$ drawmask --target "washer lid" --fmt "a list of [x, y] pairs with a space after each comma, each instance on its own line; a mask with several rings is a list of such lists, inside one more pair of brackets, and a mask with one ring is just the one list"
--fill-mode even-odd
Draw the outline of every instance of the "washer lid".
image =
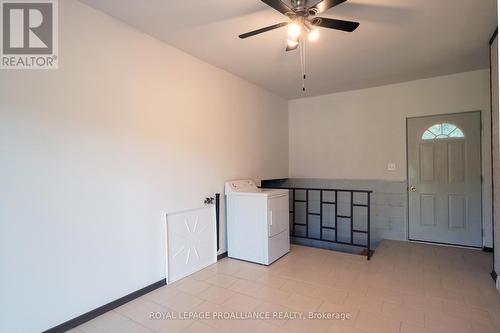
[[225, 186], [225, 190], [226, 194], [233, 193], [256, 193], [260, 192], [259, 188], [255, 185], [255, 182], [251, 180], [236, 180], [232, 181], [226, 182]]
[[259, 196], [272, 197], [285, 195], [289, 193], [287, 189], [261, 189], [256, 186], [254, 181], [250, 180], [236, 180], [232, 181], [226, 182], [225, 187], [225, 195], [230, 195]]

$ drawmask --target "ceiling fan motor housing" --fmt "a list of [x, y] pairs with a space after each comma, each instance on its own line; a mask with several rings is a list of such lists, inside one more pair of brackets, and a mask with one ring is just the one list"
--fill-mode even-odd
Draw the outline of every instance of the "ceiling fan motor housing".
[[291, 0], [291, 3], [294, 8], [302, 7], [305, 8], [307, 4], [308, 0]]
[[[291, 0], [291, 3], [293, 7], [294, 16], [302, 17], [306, 17], [310, 15], [315, 15], [316, 11], [311, 8], [307, 7], [308, 0]], [[311, 13], [314, 12], [314, 14]]]

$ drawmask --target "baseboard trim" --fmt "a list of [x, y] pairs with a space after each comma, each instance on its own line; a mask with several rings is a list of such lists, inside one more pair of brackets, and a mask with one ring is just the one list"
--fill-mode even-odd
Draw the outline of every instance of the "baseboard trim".
[[483, 247], [483, 251], [487, 252], [491, 252], [489, 253], [493, 252], [493, 248], [491, 247]]
[[[166, 279], [158, 281], [139, 290], [133, 292], [127, 295], [88, 312], [67, 321], [59, 325], [49, 329], [41, 333], [60, 333], [65, 332], [85, 323], [101, 315], [129, 302], [150, 292], [161, 287], [166, 285]], [[229, 253], [225, 252], [217, 255], [217, 261], [227, 257]]]
[[220, 260], [228, 256], [228, 252], [227, 251], [223, 253], [222, 253], [217, 256], [217, 260]]
[[165, 279], [159, 281], [145, 287], [139, 290], [133, 292], [127, 295], [88, 312], [65, 322], [55, 327], [49, 329], [41, 333], [60, 333], [65, 332], [89, 321], [97, 317], [118, 307], [127, 303], [167, 284]]

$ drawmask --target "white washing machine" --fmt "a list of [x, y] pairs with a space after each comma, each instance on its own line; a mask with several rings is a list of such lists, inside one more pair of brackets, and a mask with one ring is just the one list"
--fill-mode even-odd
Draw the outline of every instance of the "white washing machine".
[[229, 257], [253, 262], [261, 264], [268, 265], [286, 254], [290, 251], [289, 226], [289, 191], [281, 189], [259, 189], [252, 180], [238, 180], [225, 183], [227, 218], [227, 233], [228, 253]]

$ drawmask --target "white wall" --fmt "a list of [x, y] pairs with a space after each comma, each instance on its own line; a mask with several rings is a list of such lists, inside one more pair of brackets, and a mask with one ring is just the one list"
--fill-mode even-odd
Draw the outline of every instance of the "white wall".
[[[483, 207], [484, 241], [485, 246], [492, 246], [491, 223], [491, 175], [489, 70], [476, 71], [360, 90], [289, 101], [289, 175], [293, 178], [367, 179], [401, 181], [406, 180], [406, 118], [410, 117], [471, 111], [482, 111], [483, 131]], [[387, 171], [387, 163], [396, 163], [397, 171]]]
[[60, 1], [60, 69], [53, 71], [0, 71], [0, 78], [0, 332], [40, 332], [164, 278], [164, 226], [166, 213], [201, 206], [204, 197], [223, 191], [224, 180], [244, 177], [257, 179], [288, 177], [288, 142], [287, 101], [281, 98], [168, 46], [74, 0]]

